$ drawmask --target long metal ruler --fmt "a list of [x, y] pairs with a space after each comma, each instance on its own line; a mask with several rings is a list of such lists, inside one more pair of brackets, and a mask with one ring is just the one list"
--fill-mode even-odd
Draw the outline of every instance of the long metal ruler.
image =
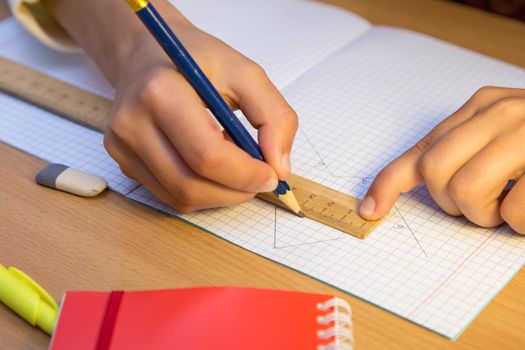
[[[87, 127], [103, 133], [108, 121], [112, 105], [112, 101], [53, 78], [5, 58], [0, 57], [0, 90], [8, 94]], [[293, 189], [306, 217], [361, 239], [365, 238], [380, 221], [368, 221], [361, 218], [357, 213], [359, 200], [349, 195], [330, 188], [294, 174], [289, 182]], [[259, 198], [282, 207], [282, 203], [275, 198], [270, 192], [256, 196]]]

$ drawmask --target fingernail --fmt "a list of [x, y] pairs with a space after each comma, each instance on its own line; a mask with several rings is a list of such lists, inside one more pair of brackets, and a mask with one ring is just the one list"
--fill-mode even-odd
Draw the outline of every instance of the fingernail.
[[375, 200], [371, 197], [367, 196], [362, 202], [359, 209], [360, 215], [365, 218], [372, 218], [375, 210], [376, 204]]
[[274, 177], [272, 177], [269, 181], [268, 180], [262, 188], [261, 188], [259, 192], [263, 193], [267, 192], [271, 192], [275, 190], [276, 189], [278, 184], [278, 180]]
[[291, 172], [291, 165], [290, 154], [288, 153], [286, 153], [282, 155], [281, 162], [281, 166], [282, 166], [284, 171], [288, 173]]

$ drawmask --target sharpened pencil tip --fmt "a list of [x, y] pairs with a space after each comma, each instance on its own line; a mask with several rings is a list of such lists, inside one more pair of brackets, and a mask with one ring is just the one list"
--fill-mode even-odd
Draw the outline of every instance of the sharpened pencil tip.
[[304, 212], [303, 213], [299, 204], [292, 191], [290, 190], [285, 193], [278, 196], [279, 199], [287, 206], [290, 211], [294, 213], [300, 217], [305, 217]]

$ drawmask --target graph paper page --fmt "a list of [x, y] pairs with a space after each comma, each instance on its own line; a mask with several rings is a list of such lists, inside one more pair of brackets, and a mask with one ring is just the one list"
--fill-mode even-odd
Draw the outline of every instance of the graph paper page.
[[[340, 9], [304, 0], [273, 0], [255, 1], [233, 0], [214, 1], [208, 0], [178, 0], [172, 1], [182, 13], [196, 25], [224, 41], [261, 65], [277, 87], [282, 88], [326, 57], [368, 30], [371, 26], [366, 20]], [[22, 28], [14, 18], [9, 18], [0, 22], [0, 55], [21, 63], [36, 70], [101, 96], [112, 99], [115, 91], [105, 79], [92, 60], [83, 53], [64, 54], [50, 49], [36, 40]], [[54, 128], [63, 129], [61, 141], [53, 140], [41, 144], [40, 157], [47, 160], [54, 159], [86, 171], [95, 163], [100, 163], [100, 167], [109, 170], [101, 172], [108, 179], [109, 187], [121, 193], [127, 194], [138, 185], [121, 174], [108, 176], [118, 168], [107, 154], [100, 155], [86, 164], [83, 159], [73, 156], [71, 152], [62, 152], [66, 144], [80, 138], [79, 131], [63, 120], [49, 120], [48, 124], [29, 123], [40, 113], [37, 109], [20, 118], [28, 123], [27, 127], [19, 119], [19, 124], [25, 126], [15, 132], [7, 133], [8, 128], [0, 129], [3, 141], [34, 154], [35, 144], [30, 136]], [[102, 135], [86, 132], [86, 136], [99, 148], [102, 143]], [[233, 21], [236, 25], [228, 25]]]
[[[201, 212], [181, 217], [232, 242], [339, 288], [451, 338], [457, 337], [462, 331], [520, 268], [525, 260], [525, 239], [507, 229], [479, 229], [462, 218], [450, 217], [437, 208], [423, 186], [400, 198], [388, 218], [365, 240], [359, 240], [313, 221], [301, 219], [261, 201], [253, 201], [233, 208]], [[407, 31], [379, 27], [373, 29], [308, 72], [284, 89], [284, 95], [300, 115], [300, 127], [294, 144], [293, 163], [295, 173], [356, 196], [362, 196], [376, 173], [396, 156], [411, 146], [441, 120], [452, 113], [478, 88], [485, 85], [525, 86], [525, 70]], [[131, 198], [175, 215], [177, 214], [153, 198], [145, 188], [141, 187], [130, 194]]]
[[[451, 218], [436, 208], [424, 187], [420, 187], [399, 200], [389, 217], [365, 240], [359, 240], [313, 221], [298, 218], [259, 200], [226, 209], [208, 210], [181, 217], [231, 242], [323, 281], [451, 338], [456, 337], [521, 267], [525, 258], [525, 242], [506, 228], [486, 230], [478, 228], [459, 218]], [[302, 67], [297, 79], [283, 77], [284, 94], [300, 115], [301, 121], [293, 152], [294, 172], [353, 195], [362, 195], [377, 171], [455, 109], [479, 87], [487, 84], [517, 86], [525, 82], [525, 74], [522, 70], [419, 35], [393, 29], [375, 28], [333, 51], [324, 61], [307, 69]], [[52, 162], [60, 162], [104, 176], [115, 190], [131, 198], [174, 215], [178, 214], [156, 200], [146, 189], [126, 179], [102, 148], [101, 135], [7, 96], [0, 94], [0, 140]], [[48, 66], [39, 69], [102, 95], [111, 96], [112, 91], [98, 74], [89, 60], [79, 64], [72, 59], [67, 72], [49, 56]], [[0, 40], [0, 52], [30, 65], [39, 65], [32, 56], [46, 50], [48, 55], [56, 55], [35, 43], [29, 45], [21, 40]], [[19, 52], [12, 48], [23, 47]]]
[[[229, 0], [214, 1], [210, 0], [178, 0], [173, 1], [185, 16], [198, 26], [225, 42], [262, 66], [270, 78], [278, 88], [282, 88], [313, 66], [369, 29], [371, 25], [363, 19], [340, 9], [305, 0], [267, 0], [261, 1]], [[49, 49], [32, 38], [14, 19], [12, 18], [0, 22], [0, 55], [21, 62], [32, 68], [92, 92], [113, 99], [114, 91], [101, 74], [92, 60], [82, 53], [66, 55]]]
[[271, 80], [279, 87], [285, 86], [315, 64], [369, 29], [370, 25], [366, 20], [349, 12], [313, 1], [301, 0], [266, 0], [262, 1], [246, 0], [171, 0], [183, 14], [199, 27], [224, 41], [264, 67]]

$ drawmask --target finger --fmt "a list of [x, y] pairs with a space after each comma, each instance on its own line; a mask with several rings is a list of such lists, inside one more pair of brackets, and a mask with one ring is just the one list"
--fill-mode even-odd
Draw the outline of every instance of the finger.
[[489, 107], [493, 104], [502, 99], [507, 98], [518, 98], [525, 97], [525, 93], [524, 89], [516, 88], [497, 87], [491, 86], [486, 86], [477, 90], [464, 106], [469, 106], [471, 114], [475, 113], [475, 112]]
[[266, 75], [262, 69], [254, 65], [251, 71], [245, 76], [239, 75], [242, 79], [232, 80], [232, 89], [238, 100], [239, 107], [253, 126], [258, 129], [258, 141], [265, 159], [268, 164], [274, 168], [280, 180], [288, 180], [291, 174], [290, 154], [298, 123], [297, 115]]
[[[166, 84], [165, 89], [161, 87], [155, 87], [159, 90], [154, 99], [154, 113], [156, 121], [178, 153], [195, 173], [203, 177], [237, 190], [249, 192], [268, 192], [274, 190], [277, 185], [277, 176], [274, 170], [267, 164], [254, 158], [231, 142], [224, 138], [222, 131], [204, 108], [198, 96], [193, 90], [179, 75], [174, 73], [166, 83], [163, 78], [159, 84]], [[177, 86], [177, 94], [167, 97], [165, 91], [171, 91], [173, 85]]]
[[500, 206], [503, 199], [502, 193], [509, 180], [513, 180], [522, 176], [525, 165], [525, 150], [522, 146], [525, 133], [521, 132], [516, 132], [511, 135], [505, 134], [500, 136], [476, 154], [462, 167], [457, 172], [450, 181], [448, 188], [451, 196], [463, 214], [471, 221], [481, 226], [492, 227], [504, 222], [500, 212]]
[[400, 193], [409, 191], [423, 182], [423, 178], [419, 170], [419, 161], [423, 154], [436, 142], [451, 129], [462, 123], [471, 117], [471, 109], [468, 101], [464, 106], [439, 124], [420, 140], [415, 145], [385, 167], [375, 178], [360, 206], [360, 215], [364, 218], [370, 220], [376, 220], [386, 215], [399, 197]]
[[395, 202], [399, 197], [400, 193], [409, 191], [422, 182], [422, 179], [417, 168], [417, 164], [421, 151], [417, 147], [413, 147], [389, 164], [382, 170], [379, 173], [374, 180], [360, 206], [359, 210], [360, 216], [368, 220], [376, 220], [384, 216], [392, 207]]
[[[525, 93], [523, 89], [486, 86], [477, 90], [458, 110], [438, 124], [432, 131], [434, 134], [432, 140], [428, 140], [434, 142], [438, 140], [440, 135], [444, 135], [450, 130], [465, 122], [477, 113], [491, 106], [502, 99], [516, 97], [516, 98], [525, 97]], [[427, 142], [427, 145], [431, 145], [432, 142]]]
[[151, 124], [140, 125], [141, 138], [136, 138], [132, 143], [131, 147], [163, 186], [179, 203], [178, 209], [183, 211], [228, 206], [244, 202], [254, 197], [256, 193], [240, 191], [230, 188], [204, 178], [193, 172], [178, 154], [164, 134], [157, 128]]
[[147, 188], [158, 198], [163, 202], [175, 208], [179, 206], [179, 200], [173, 197], [170, 193], [153, 175], [142, 161], [126, 146], [122, 143], [110, 129], [105, 132], [104, 143], [106, 149], [112, 158], [118, 163], [121, 170], [126, 176], [139, 182]]
[[[419, 170], [419, 160], [423, 154], [451, 130], [455, 128], [471, 118], [476, 111], [481, 108], [486, 108], [510, 93], [517, 96], [524, 95], [523, 91], [519, 89], [485, 87], [480, 89], [462, 106], [454, 113], [435, 127], [414, 146], [389, 164], [377, 175], [360, 206], [360, 214], [364, 219], [373, 220], [381, 218], [391, 209], [401, 192], [406, 192], [421, 184], [424, 180]], [[448, 212], [455, 215], [459, 214], [459, 209], [452, 203], [440, 199]], [[428, 162], [423, 168], [429, 165]]]
[[423, 182], [424, 180], [419, 168], [419, 163], [420, 159], [431, 146], [452, 128], [471, 117], [463, 106], [462, 108], [437, 126], [417, 143], [399, 157], [390, 163], [376, 176], [360, 206], [360, 215], [364, 218], [370, 220], [376, 220], [384, 216], [392, 207], [399, 197], [400, 193], [409, 191]]
[[422, 150], [424, 150], [431, 146], [440, 139], [441, 136], [446, 135], [450, 131], [468, 120], [478, 113], [489, 108], [494, 104], [498, 102], [502, 99], [511, 98], [520, 98], [525, 97], [525, 91], [522, 89], [485, 86], [477, 90], [470, 99], [465, 102], [458, 110], [435, 126], [432, 131], [423, 138], [416, 146]]
[[442, 209], [452, 215], [460, 215], [462, 211], [449, 191], [449, 183], [452, 178], [467, 162], [496, 138], [500, 134], [505, 132], [508, 127], [507, 123], [501, 123], [502, 108], [513, 100], [508, 98], [500, 100], [489, 107], [478, 112], [472, 117], [451, 130], [432, 145], [421, 158], [419, 164], [419, 170], [433, 198]]
[[514, 185], [503, 201], [500, 208], [500, 214], [505, 222], [506, 222], [511, 226], [513, 230], [521, 234], [525, 234], [525, 176], [522, 176]]

